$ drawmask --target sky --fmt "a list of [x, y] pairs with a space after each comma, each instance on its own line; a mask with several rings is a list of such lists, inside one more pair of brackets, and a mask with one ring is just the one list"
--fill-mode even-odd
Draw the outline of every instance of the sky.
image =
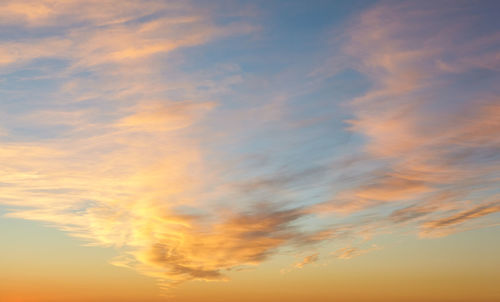
[[321, 1], [274, 1], [58, 0], [1, 0], [0, 11], [0, 302], [265, 301], [446, 301], [500, 302], [500, 57], [499, 1]]

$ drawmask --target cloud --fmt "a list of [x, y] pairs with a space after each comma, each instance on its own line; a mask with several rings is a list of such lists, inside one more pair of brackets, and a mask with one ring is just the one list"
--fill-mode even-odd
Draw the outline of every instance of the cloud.
[[419, 235], [422, 237], [439, 237], [447, 235], [456, 231], [455, 227], [468, 221], [471, 220], [480, 218], [484, 216], [500, 212], [500, 204], [496, 202], [478, 205], [472, 208], [460, 211], [457, 213], [450, 216], [440, 217], [434, 220], [429, 220], [422, 223]]
[[[169, 53], [180, 48], [200, 45], [217, 38], [252, 32], [256, 28], [246, 24], [235, 23], [230, 27], [217, 26], [207, 17], [186, 3], [151, 0], [145, 1], [126, 0], [86, 1], [77, 0], [67, 1], [8, 1], [2, 11], [7, 17], [1, 19], [5, 23], [22, 27], [31, 26], [50, 29], [53, 25], [61, 28], [50, 35], [26, 37], [7, 41], [0, 46], [0, 65], [26, 64], [37, 59], [54, 59], [66, 61], [72, 67], [68, 71], [98, 71], [105, 74], [114, 73], [115, 77], [125, 67], [129, 70], [133, 65], [137, 68], [134, 72], [144, 71], [144, 67], [136, 66], [156, 55]], [[150, 68], [145, 69], [150, 72]]]
[[280, 270], [281, 275], [282, 274], [286, 274], [291, 272], [294, 270], [298, 269], [302, 269], [304, 266], [315, 263], [319, 260], [319, 253], [315, 253], [305, 257], [300, 261], [295, 263], [288, 268], [284, 268]]
[[[176, 59], [164, 57], [180, 48], [197, 46], [221, 37], [252, 32], [254, 28], [248, 24], [233, 22], [227, 26], [213, 24], [211, 16], [185, 3], [158, 1], [7, 1], [1, 13], [1, 23], [28, 33], [20, 38], [15, 35], [0, 47], [0, 62], [5, 68], [2, 72], [6, 74], [27, 68], [38, 71], [37, 79], [51, 80], [55, 88], [37, 96], [44, 106], [28, 106], [6, 118], [6, 137], [0, 141], [0, 161], [8, 161], [0, 173], [5, 188], [0, 195], [1, 203], [11, 208], [6, 216], [41, 221], [85, 240], [89, 245], [116, 246], [123, 254], [110, 263], [131, 268], [158, 279], [165, 286], [193, 279], [225, 280], [224, 271], [243, 265], [253, 265], [262, 261], [293, 236], [294, 232], [289, 224], [304, 215], [301, 210], [268, 209], [264, 212], [254, 208], [246, 212], [229, 209], [224, 215], [210, 210], [211, 199], [205, 196], [208, 187], [217, 186], [216, 178], [205, 165], [200, 133], [206, 131], [198, 124], [217, 106], [207, 91], [202, 99], [194, 93], [199, 85], [198, 80], [180, 71]], [[12, 132], [20, 125], [28, 129], [32, 136]], [[206, 213], [184, 213], [182, 208], [207, 209]], [[35, 29], [44, 30], [45, 35], [38, 35]], [[224, 84], [218, 83], [218, 89], [224, 90]], [[50, 131], [47, 138], [43, 136], [44, 130]], [[28, 105], [37, 102], [23, 99]]]
[[190, 126], [190, 123], [200, 118], [195, 116], [201, 116], [206, 112], [212, 109], [215, 104], [207, 102], [199, 104], [187, 102], [169, 104], [166, 106], [163, 101], [151, 104], [141, 104], [141, 107], [133, 110], [133, 114], [127, 116], [121, 119], [117, 125], [120, 127], [125, 127], [140, 131], [169, 131], [176, 130]]
[[[500, 99], [495, 95], [494, 81], [498, 79], [494, 59], [499, 38], [497, 33], [484, 32], [480, 35], [474, 30], [477, 26], [468, 14], [455, 14], [444, 5], [431, 5], [416, 3], [383, 3], [375, 6], [354, 19], [343, 38], [344, 52], [343, 59], [350, 58], [350, 63], [344, 63], [364, 74], [371, 80], [371, 89], [347, 104], [353, 116], [348, 122], [348, 130], [365, 139], [362, 154], [351, 169], [358, 169], [356, 181], [347, 184], [348, 189], [339, 190], [332, 200], [318, 205], [316, 210], [347, 213], [372, 209], [391, 203], [413, 205], [393, 213], [391, 219], [395, 222], [404, 222], [431, 214], [440, 215], [452, 206], [461, 207], [465, 206], [464, 200], [471, 200], [477, 207], [482, 207], [497, 185], [494, 171], [498, 168], [498, 154], [500, 143], [496, 134], [500, 131], [500, 123], [497, 117]], [[458, 192], [445, 203], [433, 201], [438, 196], [443, 196], [449, 192]], [[481, 72], [487, 80], [484, 85], [473, 80], [475, 76], [474, 72]], [[456, 62], [457, 68], [443, 68], [437, 62]], [[462, 9], [478, 15], [482, 13], [464, 3]], [[469, 81], [465, 83], [456, 77], [457, 73]]]
[[300, 262], [294, 264], [295, 268], [303, 268], [305, 265], [317, 262], [319, 259], [319, 255], [318, 253], [307, 256]]
[[377, 245], [373, 244], [370, 248], [365, 249], [361, 249], [356, 247], [348, 247], [339, 249], [331, 254], [337, 258], [340, 259], [350, 259], [367, 253], [375, 250], [379, 250], [380, 249]]
[[469, 219], [478, 218], [490, 214], [500, 211], [500, 207], [497, 202], [497, 204], [483, 205], [470, 210], [459, 213], [450, 217], [447, 217], [436, 221], [432, 221], [425, 224], [426, 227], [440, 227], [453, 225], [461, 223]]
[[[288, 225], [302, 216], [296, 210], [286, 211], [273, 211], [269, 209], [257, 209], [252, 212], [233, 214], [204, 229], [190, 224], [179, 232], [175, 232], [175, 236], [164, 237], [160, 242], [149, 245], [150, 249], [141, 252], [135, 256], [147, 263], [166, 270], [162, 276], [171, 280], [188, 280], [193, 279], [216, 280], [226, 280], [223, 271], [241, 266], [258, 264], [276, 252], [277, 248], [286, 244], [294, 235], [294, 230]], [[196, 223], [200, 223], [199, 218]]]
[[[227, 66], [211, 73], [187, 73], [180, 64], [186, 60], [180, 50], [205, 45], [220, 38], [251, 33], [257, 28], [251, 24], [216, 22], [210, 13], [181, 2], [149, 1], [72, 1], [7, 1], [0, 15], [0, 22], [24, 31], [0, 46], [0, 62], [6, 75], [25, 68], [36, 71], [36, 77], [54, 81], [48, 92], [38, 87], [22, 101], [23, 110], [5, 105], [7, 114], [0, 139], [1, 203], [11, 208], [7, 216], [42, 221], [96, 245], [117, 247], [122, 253], [110, 263], [156, 278], [164, 289], [189, 280], [227, 281], [226, 272], [260, 264], [285, 248], [309, 248], [330, 240], [360, 236], [366, 239], [380, 232], [397, 232], [400, 223], [419, 224], [422, 235], [463, 230], [468, 222], [481, 220], [498, 210], [498, 204], [490, 200], [497, 186], [500, 105], [494, 86], [498, 79], [495, 50], [498, 34], [478, 34], [462, 20], [468, 16], [450, 16], [447, 8], [414, 3], [378, 4], [351, 22], [344, 38], [341, 59], [350, 58], [344, 64], [366, 76], [372, 83], [367, 92], [346, 104], [350, 114], [345, 130], [363, 142], [344, 153], [324, 155], [328, 160], [316, 160], [319, 155], [299, 152], [288, 162], [282, 157], [289, 145], [283, 145], [273, 131], [284, 123], [286, 104], [281, 95], [274, 100], [242, 114], [236, 102], [221, 103], [232, 84], [243, 82], [238, 66]], [[332, 254], [344, 260], [377, 249], [375, 245], [367, 249], [346, 247]], [[258, 165], [249, 160], [265, 140], [277, 141], [278, 148], [261, 148], [265, 158]], [[293, 266], [299, 268], [319, 260], [319, 254], [311, 254]], [[254, 145], [245, 131], [265, 136]], [[292, 123], [297, 131], [308, 125]], [[336, 221], [329, 213], [344, 214]], [[485, 81], [474, 81], [477, 71]], [[236, 138], [226, 133], [245, 132]], [[35, 29], [44, 29], [45, 35], [39, 35]]]
[[143, 17], [152, 14], [156, 11], [175, 8], [181, 8], [180, 4], [174, 3], [167, 5], [164, 1], [150, 0], [146, 0], [141, 3], [131, 0], [120, 1], [120, 9], [116, 9], [117, 0], [105, 0], [101, 1], [93, 0], [88, 1], [76, 0], [6, 0], [4, 4], [1, 14], [2, 23], [23, 26], [34, 27], [60, 25], [61, 23], [66, 26], [81, 23], [85, 23], [99, 26], [124, 22], [132, 20], [138, 17]]

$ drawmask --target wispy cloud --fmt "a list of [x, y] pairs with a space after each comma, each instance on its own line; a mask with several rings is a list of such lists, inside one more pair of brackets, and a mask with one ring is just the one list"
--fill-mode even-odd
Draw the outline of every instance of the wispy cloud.
[[317, 253], [315, 254], [313, 254], [306, 257], [300, 262], [296, 263], [294, 266], [297, 268], [303, 268], [305, 265], [313, 263], [318, 261], [319, 258], [319, 254]]
[[[500, 143], [496, 134], [500, 131], [498, 116], [499, 100], [493, 83], [498, 80], [497, 57], [498, 34], [494, 32], [476, 34], [477, 19], [464, 12], [482, 14], [471, 5], [465, 3], [453, 10], [444, 5], [431, 5], [416, 3], [390, 3], [377, 5], [353, 21], [344, 38], [344, 58], [351, 57], [351, 65], [372, 80], [372, 87], [368, 92], [348, 103], [354, 116], [349, 121], [349, 130], [362, 135], [366, 140], [361, 163], [366, 169], [351, 189], [339, 191], [332, 201], [318, 206], [318, 210], [342, 212], [358, 211], [389, 203], [410, 203], [415, 205], [394, 212], [391, 219], [395, 222], [401, 222], [428, 215], [437, 216], [453, 207], [455, 211], [463, 211], [467, 199], [481, 209], [497, 186], [498, 154]], [[480, 83], [473, 80], [480, 72], [487, 80]], [[448, 196], [446, 202], [438, 202], [439, 196]], [[448, 62], [447, 68], [443, 68], [443, 62]], [[469, 79], [467, 85], [461, 82]], [[444, 225], [434, 224], [436, 228]]]
[[468, 221], [471, 220], [483, 217], [484, 216], [495, 213], [500, 212], [500, 205], [497, 201], [492, 203], [486, 203], [478, 205], [470, 209], [463, 210], [457, 213], [450, 216], [440, 217], [434, 220], [425, 221], [421, 226], [420, 236], [425, 237], [441, 237], [456, 231], [455, 227]]
[[[289, 237], [286, 225], [302, 215], [278, 211], [241, 213], [230, 210], [220, 217], [205, 213], [182, 212], [178, 207], [195, 207], [204, 203], [201, 193], [204, 187], [214, 183], [204, 165], [196, 126], [217, 104], [212, 100], [189, 97], [198, 86], [174, 67], [175, 63], [165, 57], [176, 49], [200, 45], [221, 37], [252, 32], [253, 26], [237, 22], [224, 26], [215, 25], [209, 16], [186, 3], [157, 1], [8, 1], [2, 10], [2, 22], [35, 34], [12, 39], [0, 46], [1, 61], [7, 73], [28, 68], [37, 69], [40, 62], [47, 60], [47, 69], [39, 69], [43, 77], [59, 81], [51, 96], [42, 95], [43, 109], [34, 106], [8, 118], [7, 128], [22, 124], [33, 129], [49, 129], [54, 132], [50, 138], [36, 137], [9, 136], [1, 142], [2, 179], [6, 189], [2, 192], [1, 201], [14, 209], [7, 216], [47, 222], [93, 244], [119, 247], [125, 254], [111, 262], [132, 268], [162, 280], [167, 284], [194, 279], [218, 280], [225, 278], [221, 270], [261, 261]], [[37, 36], [35, 29], [46, 29], [48, 34]], [[170, 91], [184, 91], [181, 97]]]
[[370, 248], [362, 249], [355, 247], [348, 247], [339, 249], [336, 251], [332, 253], [332, 255], [339, 259], [350, 259], [367, 253], [375, 250], [379, 250], [380, 249], [377, 245], [373, 244]]

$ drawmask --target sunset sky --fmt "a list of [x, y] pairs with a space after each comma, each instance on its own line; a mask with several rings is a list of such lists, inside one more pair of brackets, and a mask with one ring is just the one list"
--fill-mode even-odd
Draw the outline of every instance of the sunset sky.
[[500, 302], [500, 1], [375, 1], [355, 0], [263, 1], [73, 0], [0, 0], [0, 302], [219, 302], [223, 301], [414, 302]]

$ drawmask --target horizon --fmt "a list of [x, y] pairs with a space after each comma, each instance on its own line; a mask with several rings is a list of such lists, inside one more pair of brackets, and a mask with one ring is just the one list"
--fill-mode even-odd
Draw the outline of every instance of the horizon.
[[3, 0], [0, 11], [0, 302], [257, 301], [416, 301], [500, 301], [500, 34], [499, 1], [316, 1]]

